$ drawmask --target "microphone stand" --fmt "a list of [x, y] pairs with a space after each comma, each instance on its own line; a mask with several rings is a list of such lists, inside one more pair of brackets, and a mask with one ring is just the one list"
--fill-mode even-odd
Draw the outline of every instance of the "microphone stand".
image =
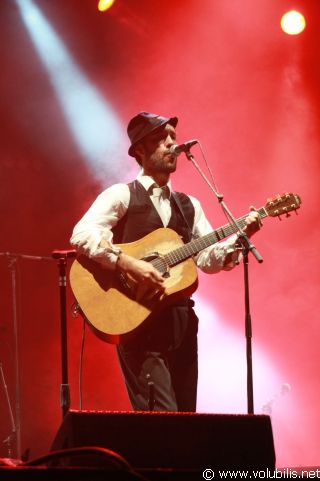
[[52, 260], [48, 257], [33, 256], [6, 252], [0, 252], [0, 256], [8, 258], [8, 264], [11, 274], [12, 306], [13, 320], [14, 342], [15, 375], [15, 409], [16, 423], [14, 421], [3, 373], [1, 366], [2, 380], [4, 384], [9, 408], [12, 427], [12, 434], [7, 438], [9, 454], [12, 453], [11, 445], [12, 439], [15, 438], [16, 446], [16, 457], [21, 460], [21, 411], [20, 404], [21, 406], [20, 383], [19, 350], [18, 310], [17, 305], [17, 272], [16, 268], [18, 259], [22, 258], [34, 260]]
[[6, 252], [0, 252], [0, 256], [7, 257], [11, 274], [12, 303], [13, 315], [14, 345], [15, 369], [15, 409], [16, 421], [12, 420], [13, 431], [8, 440], [8, 445], [11, 451], [9, 443], [14, 436], [16, 440], [16, 457], [21, 460], [21, 410], [20, 406], [21, 402], [20, 387], [20, 378], [19, 355], [18, 351], [19, 343], [17, 297], [17, 282], [16, 267], [18, 259], [38, 260], [36, 261], [58, 259], [59, 278], [60, 300], [61, 330], [61, 347], [62, 369], [62, 382], [60, 390], [60, 400], [63, 416], [64, 417], [70, 406], [70, 391], [68, 381], [67, 333], [66, 296], [66, 270], [67, 258], [76, 256], [76, 250], [56, 250], [52, 252], [52, 257], [36, 256]]
[[223, 197], [213, 186], [195, 160], [190, 151], [191, 146], [186, 148], [185, 153], [188, 160], [191, 161], [194, 166], [200, 174], [216, 197], [224, 213], [231, 224], [233, 224], [238, 232], [238, 242], [240, 243], [243, 256], [244, 266], [244, 278], [245, 300], [245, 325], [246, 347], [247, 373], [247, 408], [248, 414], [254, 414], [253, 385], [252, 358], [252, 322], [250, 310], [249, 281], [249, 275], [248, 266], [249, 260], [248, 255], [250, 251], [259, 263], [263, 263], [263, 258], [241, 227], [224, 202]]
[[67, 338], [67, 325], [66, 302], [66, 271], [67, 259], [70, 258], [76, 257], [76, 250], [54, 250], [52, 253], [52, 258], [58, 260], [59, 280], [60, 304], [61, 336], [61, 356], [62, 382], [60, 388], [60, 404], [62, 411], [62, 420], [65, 416], [70, 408], [70, 388], [68, 382], [68, 361]]
[[0, 362], [0, 370], [2, 383], [4, 390], [8, 409], [10, 418], [11, 428], [11, 434], [2, 442], [7, 445], [8, 453], [8, 458], [13, 458], [12, 444], [17, 441], [16, 440], [16, 436], [17, 432], [16, 425], [14, 419], [10, 398], [7, 385], [6, 382], [2, 365], [2, 362]]

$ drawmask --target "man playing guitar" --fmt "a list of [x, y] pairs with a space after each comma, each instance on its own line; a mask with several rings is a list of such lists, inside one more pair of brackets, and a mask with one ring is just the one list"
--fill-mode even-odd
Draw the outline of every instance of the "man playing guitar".
[[[71, 242], [84, 257], [89, 258], [100, 265], [106, 274], [112, 272], [122, 276], [135, 288], [135, 298], [128, 301], [136, 303], [138, 308], [148, 307], [155, 300], [164, 298], [172, 280], [169, 273], [158, 268], [159, 264], [133, 256], [115, 244], [134, 245], [136, 241], [155, 232], [160, 228], [163, 233], [174, 231], [187, 243], [194, 238], [205, 236], [213, 230], [205, 216], [199, 201], [193, 197], [172, 191], [170, 176], [176, 170], [177, 158], [170, 150], [176, 143], [176, 128], [178, 121], [177, 117], [167, 118], [142, 111], [128, 122], [128, 133], [131, 143], [128, 154], [135, 158], [142, 169], [136, 180], [128, 184], [115, 184], [101, 193], [74, 229]], [[193, 309], [193, 302], [185, 289], [183, 296], [175, 298], [172, 302], [166, 303], [149, 316], [143, 328], [127, 338], [121, 339], [117, 347], [120, 362], [132, 406], [136, 410], [150, 410], [150, 387], [152, 386], [152, 408], [159, 411], [196, 411], [196, 403], [198, 367], [197, 350], [197, 338], [198, 320]], [[207, 273], [216, 273], [222, 270], [231, 270], [239, 261], [239, 251], [236, 247], [237, 236], [234, 232], [228, 239], [201, 250], [189, 261]], [[262, 225], [258, 211], [252, 210], [244, 222], [246, 234], [251, 237]], [[130, 317], [121, 301], [117, 307], [118, 316], [123, 310], [125, 322]]]

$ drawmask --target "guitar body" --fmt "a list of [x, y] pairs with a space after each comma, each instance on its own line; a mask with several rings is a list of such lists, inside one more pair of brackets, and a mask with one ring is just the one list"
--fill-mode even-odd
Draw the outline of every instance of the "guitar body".
[[[123, 341], [133, 334], [149, 318], [160, 311], [165, 306], [173, 303], [177, 300], [192, 294], [197, 289], [197, 270], [194, 260], [190, 258], [170, 268], [164, 282], [165, 290], [161, 295], [150, 299], [139, 295], [139, 286], [132, 281], [130, 285], [131, 290], [127, 290], [120, 280], [117, 272], [103, 268], [100, 264], [84, 255], [80, 255], [71, 266], [70, 275], [70, 281], [73, 292], [80, 306], [83, 313], [96, 335], [109, 343], [118, 343]], [[142, 259], [153, 253], [157, 253], [161, 256], [184, 245], [179, 235], [173, 230], [166, 228], [156, 230], [139, 240], [131, 243], [118, 245], [123, 252], [138, 259]]]

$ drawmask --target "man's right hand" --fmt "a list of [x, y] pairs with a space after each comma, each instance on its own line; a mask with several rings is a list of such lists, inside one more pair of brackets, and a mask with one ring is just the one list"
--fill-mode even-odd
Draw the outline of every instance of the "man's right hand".
[[164, 279], [160, 272], [150, 263], [130, 256], [122, 252], [117, 262], [117, 267], [132, 279], [138, 284], [138, 298], [147, 297], [145, 298], [150, 298], [157, 294], [161, 294], [164, 290]]

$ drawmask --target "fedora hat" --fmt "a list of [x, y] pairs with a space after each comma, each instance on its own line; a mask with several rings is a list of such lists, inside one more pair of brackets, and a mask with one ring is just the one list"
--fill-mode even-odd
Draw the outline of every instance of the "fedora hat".
[[176, 127], [178, 121], [178, 117], [167, 118], [151, 113], [145, 112], [141, 112], [130, 120], [127, 128], [127, 132], [131, 143], [128, 153], [130, 156], [134, 157], [134, 146], [149, 134], [155, 130], [159, 127], [164, 125], [168, 123]]

